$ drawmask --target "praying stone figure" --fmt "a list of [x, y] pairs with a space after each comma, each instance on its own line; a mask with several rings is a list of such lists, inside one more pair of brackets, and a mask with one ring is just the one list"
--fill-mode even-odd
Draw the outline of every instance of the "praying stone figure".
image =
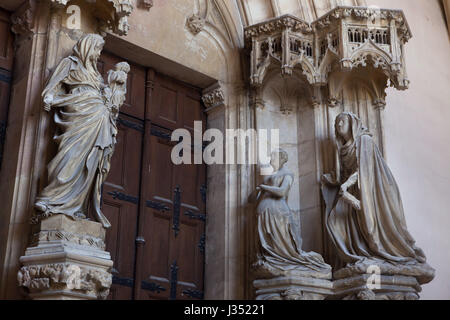
[[104, 40], [101, 36], [94, 34], [87, 34], [82, 37], [75, 46], [72, 55], [62, 60], [55, 70], [42, 94], [45, 110], [55, 109], [54, 120], [60, 130], [60, 134], [55, 136], [54, 140], [58, 143], [58, 152], [48, 166], [48, 184], [36, 199], [35, 207], [39, 213], [37, 219], [57, 214], [63, 214], [76, 220], [86, 218], [89, 205], [92, 205], [95, 219], [106, 228], [110, 228], [110, 223], [100, 210], [102, 185], [110, 169], [110, 163], [116, 141], [117, 130], [116, 121], [119, 110], [125, 99], [127, 74], [130, 69], [128, 63], [119, 63], [108, 75], [108, 86], [104, 82], [102, 76], [97, 68], [97, 63], [104, 45]]
[[264, 183], [257, 187], [257, 224], [259, 240], [259, 245], [257, 257], [257, 261], [253, 266], [257, 271], [258, 276], [264, 278], [277, 276], [298, 275], [298, 276], [313, 275], [323, 274], [325, 279], [331, 272], [331, 267], [325, 263], [320, 254], [313, 252], [306, 252], [302, 251], [302, 242], [300, 226], [293, 214], [288, 205], [288, 198], [291, 187], [294, 181], [294, 175], [289, 170], [286, 165], [288, 161], [288, 155], [286, 151], [280, 149], [271, 153], [271, 161], [270, 163], [274, 170], [273, 174], [265, 178]]
[[426, 258], [423, 251], [415, 245], [415, 241], [407, 229], [400, 192], [393, 176], [370, 133], [363, 125], [360, 119], [352, 113], [346, 112], [339, 114], [335, 122], [336, 140], [338, 155], [338, 173], [325, 174], [322, 179], [322, 191], [326, 206], [325, 223], [328, 234], [337, 251], [340, 262], [340, 267], [346, 267], [335, 273], [335, 278], [350, 276], [352, 272], [366, 272], [366, 267], [375, 265], [380, 268], [382, 274], [410, 276], [416, 277], [420, 284], [431, 281], [434, 276], [434, 270], [426, 264]]

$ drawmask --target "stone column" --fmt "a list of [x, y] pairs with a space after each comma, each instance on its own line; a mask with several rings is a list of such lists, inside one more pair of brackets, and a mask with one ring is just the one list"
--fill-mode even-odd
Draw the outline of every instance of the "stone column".
[[32, 299], [41, 300], [47, 299], [60, 300], [74, 299], [79, 300], [104, 299], [108, 296], [110, 287], [112, 283], [112, 276], [109, 269], [114, 265], [109, 253], [105, 251], [105, 230], [100, 223], [86, 220], [75, 221], [63, 215], [56, 215], [42, 221], [39, 226], [39, 230], [33, 236], [32, 244], [26, 250], [25, 255], [20, 258], [20, 262], [23, 266], [18, 273], [18, 281], [20, 286], [24, 288]]

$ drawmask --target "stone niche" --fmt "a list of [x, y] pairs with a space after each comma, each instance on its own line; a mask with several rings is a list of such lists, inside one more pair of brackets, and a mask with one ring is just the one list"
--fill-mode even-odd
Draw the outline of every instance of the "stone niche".
[[[403, 11], [358, 7], [339, 6], [310, 23], [288, 14], [244, 28], [246, 47], [249, 55], [250, 65], [251, 106], [255, 108], [255, 128], [260, 129], [280, 129], [280, 144], [289, 154], [289, 169], [294, 172], [296, 178], [289, 197], [289, 206], [297, 215], [300, 220], [304, 251], [315, 251], [324, 256], [326, 262], [333, 266], [333, 280], [320, 285], [321, 295], [336, 299], [418, 299], [421, 285], [433, 279], [433, 269], [427, 270], [427, 279], [422, 279], [415, 270], [401, 270], [381, 265], [381, 288], [373, 291], [366, 288], [367, 281], [371, 276], [364, 267], [339, 269], [335, 250], [327, 236], [323, 223], [324, 207], [320, 194], [320, 178], [323, 173], [334, 171], [337, 165], [337, 154], [334, 145], [335, 135], [334, 120], [342, 111], [349, 111], [357, 115], [371, 132], [380, 150], [384, 155], [383, 113], [385, 106], [386, 88], [390, 85], [399, 90], [406, 90], [409, 84], [404, 57], [405, 45], [412, 36]], [[265, 288], [260, 278], [253, 283], [259, 299], [271, 299], [269, 292], [283, 288], [288, 299], [291, 292], [301, 292], [292, 298], [308, 298], [301, 293], [303, 289], [307, 292], [316, 290], [301, 288], [303, 284], [273, 282]]]
[[412, 36], [403, 11], [359, 7], [339, 6], [311, 23], [288, 14], [246, 27], [244, 31], [246, 47], [250, 58], [251, 105], [256, 108], [255, 118], [256, 128], [280, 128], [280, 145], [288, 151], [293, 160], [290, 164], [298, 179], [293, 187], [289, 201], [290, 207], [301, 215], [305, 250], [313, 250], [327, 256], [331, 250], [322, 241], [326, 237], [322, 232], [321, 203], [319, 190], [320, 174], [334, 169], [336, 156], [333, 145], [334, 135], [334, 118], [343, 111], [351, 111], [358, 115], [373, 134], [380, 149], [384, 154], [383, 127], [383, 112], [385, 105], [385, 90], [389, 84], [400, 90], [408, 89], [408, 83], [404, 57], [404, 46]]
[[262, 100], [255, 110], [256, 129], [267, 129], [269, 135], [271, 129], [279, 129], [280, 147], [288, 152], [289, 159], [288, 166], [295, 176], [288, 203], [291, 209], [301, 223], [304, 242], [303, 246], [305, 251], [322, 252], [320, 200], [320, 191], [316, 182], [317, 167], [316, 163], [315, 122], [312, 92], [304, 75], [296, 70], [291, 77], [282, 77], [276, 68], [272, 68], [269, 72], [261, 88], [261, 94]]

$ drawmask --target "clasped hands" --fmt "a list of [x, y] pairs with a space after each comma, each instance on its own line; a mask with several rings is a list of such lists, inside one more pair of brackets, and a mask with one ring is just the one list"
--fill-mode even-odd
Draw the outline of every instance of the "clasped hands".
[[[356, 172], [348, 178], [346, 182], [340, 185], [339, 195], [341, 196], [343, 200], [350, 204], [355, 210], [361, 210], [361, 204], [359, 200], [348, 191], [348, 187], [349, 188], [358, 182], [358, 172]], [[339, 187], [339, 181], [335, 181], [330, 174], [324, 174], [321, 179], [322, 183], [330, 186]]]

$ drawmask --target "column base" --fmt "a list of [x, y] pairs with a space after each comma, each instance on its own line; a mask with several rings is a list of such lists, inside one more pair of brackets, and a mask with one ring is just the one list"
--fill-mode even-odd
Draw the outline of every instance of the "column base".
[[425, 263], [407, 264], [391, 264], [386, 262], [366, 260], [352, 264], [333, 273], [333, 280], [334, 293], [331, 299], [356, 300], [417, 300], [420, 298], [419, 293], [422, 291], [421, 284], [430, 282], [434, 277], [434, 269]]
[[112, 277], [110, 270], [113, 264], [109, 253], [105, 251], [105, 230], [100, 223], [84, 220], [75, 221], [63, 215], [56, 215], [41, 221], [39, 232], [34, 235], [32, 243], [26, 250], [25, 255], [20, 258], [22, 266], [18, 273], [19, 286], [23, 287], [31, 299], [40, 300], [81, 300], [104, 299], [108, 296], [110, 287], [112, 283]]
[[282, 276], [277, 278], [256, 280], [253, 283], [256, 290], [256, 300], [322, 300], [333, 293], [333, 284], [331, 280], [320, 277]]

